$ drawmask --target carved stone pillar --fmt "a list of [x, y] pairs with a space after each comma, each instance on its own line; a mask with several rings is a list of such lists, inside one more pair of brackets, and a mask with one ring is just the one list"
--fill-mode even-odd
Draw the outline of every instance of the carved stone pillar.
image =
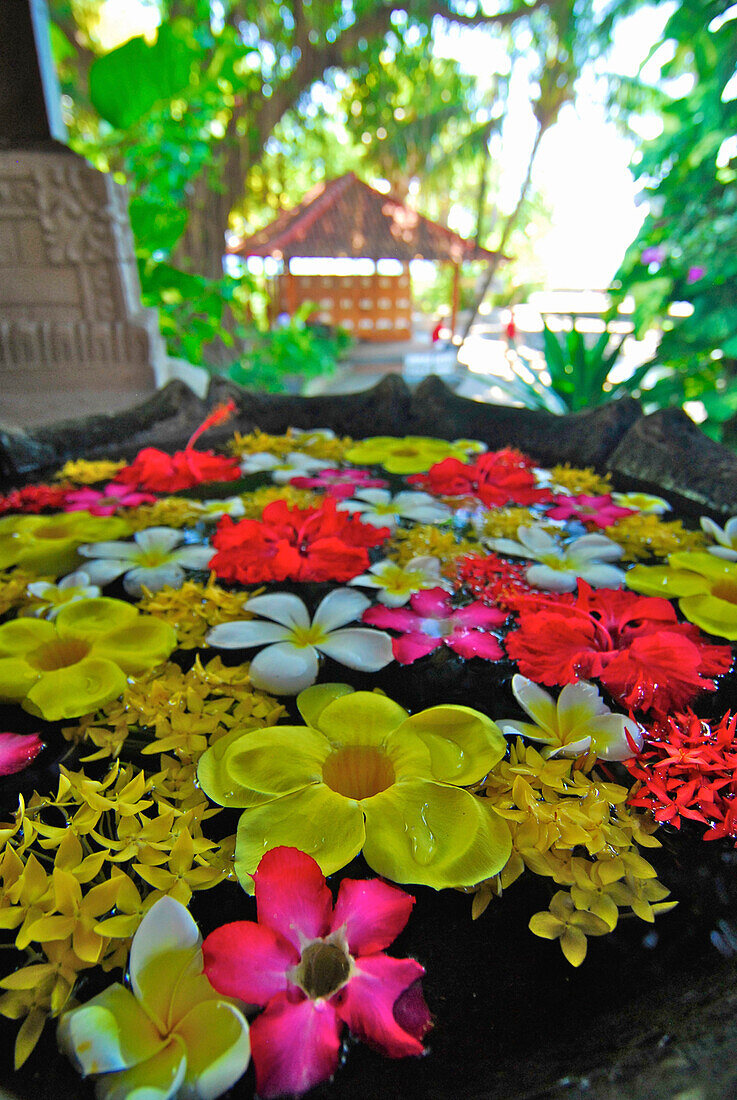
[[167, 358], [154, 311], [142, 307], [125, 191], [58, 142], [59, 125], [48, 105], [60, 102], [48, 50], [48, 18], [42, 0], [1, 0], [0, 5], [0, 219], [0, 421], [21, 427], [96, 412], [115, 412], [139, 402], [155, 390], [155, 375]]

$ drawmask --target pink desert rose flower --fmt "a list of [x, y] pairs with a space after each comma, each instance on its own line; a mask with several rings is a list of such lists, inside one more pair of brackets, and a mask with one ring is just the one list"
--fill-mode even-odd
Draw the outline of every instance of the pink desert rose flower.
[[23, 735], [10, 732], [1, 732], [0, 737], [0, 777], [11, 775], [21, 771], [33, 761], [44, 746], [37, 734]]
[[363, 622], [402, 632], [401, 636], [392, 640], [394, 658], [401, 664], [409, 664], [430, 653], [444, 644], [464, 658], [479, 657], [489, 660], [496, 660], [505, 656], [498, 639], [486, 631], [491, 627], [499, 626], [506, 621], [506, 613], [477, 601], [461, 608], [453, 608], [448, 593], [439, 586], [421, 591], [411, 596], [409, 608], [372, 607], [363, 614]]
[[135, 507], [139, 505], [154, 502], [157, 498], [150, 493], [131, 490], [125, 486], [110, 483], [101, 491], [89, 487], [69, 492], [64, 505], [64, 511], [72, 511], [85, 510], [95, 515], [111, 515], [121, 508], [126, 507]]
[[264, 1099], [302, 1093], [332, 1076], [337, 1067], [343, 1026], [389, 1057], [423, 1054], [422, 1038], [431, 1025], [430, 1015], [417, 983], [425, 971], [416, 960], [391, 958], [382, 952], [406, 926], [415, 898], [379, 879], [341, 881], [335, 907], [324, 877], [314, 859], [297, 849], [281, 846], [265, 853], [254, 876], [258, 921], [237, 921], [219, 927], [203, 943], [204, 970], [217, 992], [266, 1009], [251, 1024], [250, 1035], [257, 1094]]
[[597, 496], [584, 495], [560, 497], [554, 507], [547, 512], [548, 517], [560, 520], [576, 519], [586, 524], [590, 524], [599, 528], [605, 528], [615, 523], [619, 519], [625, 516], [634, 514], [633, 510], [616, 504], [609, 494]]
[[383, 488], [389, 485], [387, 481], [372, 476], [368, 471], [359, 469], [344, 470], [338, 469], [325, 469], [314, 477], [298, 476], [291, 478], [289, 483], [296, 488], [322, 490], [328, 495], [342, 500], [351, 497], [356, 489], [377, 488]]

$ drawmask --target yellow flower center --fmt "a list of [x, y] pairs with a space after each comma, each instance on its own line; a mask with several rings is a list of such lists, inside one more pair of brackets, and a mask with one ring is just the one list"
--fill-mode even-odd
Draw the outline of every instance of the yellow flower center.
[[395, 456], [404, 457], [413, 457], [421, 454], [418, 448], [406, 446], [408, 447], [399, 447], [391, 449], [391, 454]]
[[712, 588], [711, 592], [713, 596], [732, 604], [737, 604], [737, 581], [727, 579], [718, 582]]
[[79, 639], [59, 639], [42, 644], [34, 653], [26, 655], [26, 659], [31, 666], [42, 672], [55, 670], [71, 666], [77, 663], [87, 656], [90, 650], [90, 644]]
[[156, 568], [169, 562], [171, 555], [171, 551], [153, 548], [143, 552], [137, 556], [135, 563], [138, 567], [149, 568]]
[[70, 525], [60, 524], [56, 525], [48, 524], [33, 528], [32, 534], [34, 538], [49, 539], [67, 539], [73, 536], [73, 531]]
[[392, 568], [385, 570], [382, 576], [383, 586], [388, 592], [400, 595], [404, 595], [415, 591], [422, 586], [426, 576], [421, 571], [406, 571], [397, 565]]
[[292, 629], [289, 640], [293, 645], [299, 647], [305, 647], [316, 646], [327, 640], [328, 634], [317, 624], [310, 624], [308, 627], [296, 626]]
[[317, 940], [305, 947], [300, 962], [289, 975], [290, 979], [302, 989], [308, 997], [315, 1000], [332, 996], [347, 982], [350, 975], [350, 960], [344, 951], [338, 945]]
[[323, 781], [333, 791], [348, 798], [359, 800], [372, 797], [392, 786], [395, 781], [395, 772], [392, 762], [385, 753], [377, 747], [368, 746], [347, 746], [337, 749], [326, 758], [323, 767]]

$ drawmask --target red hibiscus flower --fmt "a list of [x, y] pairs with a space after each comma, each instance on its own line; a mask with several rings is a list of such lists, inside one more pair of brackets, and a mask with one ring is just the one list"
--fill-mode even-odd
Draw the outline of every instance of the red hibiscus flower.
[[678, 622], [673, 606], [667, 599], [641, 597], [633, 593], [593, 588], [579, 580], [579, 594], [564, 607], [556, 607], [552, 600], [538, 600], [536, 610], [525, 610], [525, 596], [516, 601], [520, 614], [519, 628], [506, 637], [507, 652], [518, 664], [522, 674], [543, 685], [561, 685], [581, 679], [598, 678], [615, 699], [634, 709], [664, 711], [683, 708], [702, 690], [716, 690], [713, 677], [729, 670], [732, 660], [731, 647], [707, 643], [696, 626]]
[[328, 499], [320, 508], [289, 508], [284, 501], [276, 501], [264, 508], [261, 521], [246, 519], [236, 523], [228, 516], [223, 517], [213, 538], [213, 545], [217, 551], [209, 566], [223, 579], [248, 584], [266, 581], [347, 581], [365, 571], [369, 564], [367, 548], [378, 545], [391, 534], [390, 529], [372, 527], [349, 513], [336, 510], [336, 500]]
[[710, 724], [689, 711], [673, 715], [655, 724], [648, 733], [641, 753], [635, 758], [623, 762], [624, 766], [638, 781], [628, 799], [629, 805], [649, 809], [657, 822], [666, 822], [680, 829], [682, 817], [708, 825], [703, 840], [737, 836], [737, 714], [726, 713], [718, 722]]
[[402, 631], [401, 637], [392, 640], [393, 657], [401, 664], [409, 664], [444, 645], [465, 658], [477, 656], [489, 660], [497, 660], [505, 655], [497, 638], [487, 632], [489, 627], [499, 626], [505, 622], [507, 614], [477, 601], [463, 608], [453, 608], [448, 593], [440, 587], [419, 591], [410, 597], [410, 609], [375, 606], [365, 611], [362, 621], [375, 626]]
[[217, 928], [203, 943], [204, 971], [217, 992], [266, 1008], [251, 1024], [250, 1035], [258, 1095], [265, 1098], [302, 1093], [332, 1076], [338, 1065], [341, 1033], [345, 1025], [358, 1037], [393, 1058], [424, 1053], [421, 1039], [431, 1025], [430, 1015], [416, 984], [425, 972], [416, 960], [391, 958], [382, 952], [406, 926], [415, 898], [380, 880], [342, 880], [335, 905], [318, 865], [312, 858], [295, 848], [277, 847], [264, 855], [254, 876], [258, 922], [238, 921]]
[[0, 515], [10, 512], [39, 513], [46, 509], [59, 509], [64, 505], [69, 489], [41, 484], [36, 486], [30, 485], [12, 491], [5, 496], [0, 496]]
[[485, 505], [497, 507], [512, 503], [524, 505], [551, 501], [552, 497], [548, 489], [538, 489], [527, 457], [511, 448], [481, 454], [473, 463], [465, 464], [454, 458], [448, 458], [432, 466], [427, 474], [412, 475], [406, 480], [438, 496], [472, 496], [481, 500]]
[[154, 447], [142, 449], [132, 463], [119, 471], [113, 481], [118, 484], [149, 491], [176, 492], [207, 482], [236, 480], [242, 476], [237, 459], [215, 455], [212, 451], [201, 452], [194, 449], [195, 442], [208, 429], [227, 420], [236, 408], [232, 400], [215, 408], [192, 435], [184, 450], [171, 455]]

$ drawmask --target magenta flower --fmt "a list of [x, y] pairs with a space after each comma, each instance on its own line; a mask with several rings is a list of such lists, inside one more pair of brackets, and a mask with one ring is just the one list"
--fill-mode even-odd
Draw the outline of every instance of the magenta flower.
[[335, 469], [324, 469], [314, 476], [295, 476], [290, 479], [289, 484], [297, 488], [322, 490], [328, 495], [342, 500], [352, 496], [357, 489], [376, 488], [385, 488], [389, 483], [382, 479], [374, 477], [367, 471], [362, 469]]
[[217, 992], [266, 1008], [250, 1028], [252, 1057], [256, 1073], [256, 1091], [262, 1099], [304, 1092], [332, 1076], [337, 1067], [343, 1026], [391, 1058], [423, 1054], [422, 1037], [431, 1025], [429, 1012], [416, 983], [425, 971], [416, 960], [391, 958], [382, 952], [406, 926], [415, 898], [381, 880], [342, 880], [335, 906], [318, 863], [298, 849], [281, 846], [265, 853], [254, 876], [258, 921], [237, 921], [218, 928], [203, 941], [204, 971]]
[[647, 246], [641, 253], [641, 260], [642, 264], [647, 265], [654, 263], [659, 264], [663, 263], [667, 254], [665, 247], [663, 245]]
[[43, 744], [37, 734], [23, 735], [3, 731], [0, 735], [0, 777], [11, 775], [21, 771], [31, 763], [43, 748]]
[[430, 653], [444, 644], [464, 658], [479, 657], [489, 660], [497, 660], [505, 655], [497, 638], [486, 632], [491, 627], [500, 625], [506, 621], [506, 613], [477, 601], [461, 608], [453, 608], [448, 593], [439, 586], [419, 592], [410, 597], [410, 608], [393, 608], [374, 606], [363, 614], [363, 622], [402, 632], [402, 636], [392, 641], [394, 657], [401, 664], [409, 664]]
[[702, 279], [706, 273], [705, 267], [698, 265], [689, 268], [687, 273], [686, 280], [687, 284], [691, 284]]
[[576, 519], [586, 524], [601, 528], [605, 528], [615, 523], [619, 519], [625, 516], [634, 514], [633, 509], [625, 508], [614, 503], [610, 494], [596, 496], [579, 495], [575, 496], [564, 496], [557, 498], [556, 506], [549, 510], [547, 514], [550, 518], [562, 520]]
[[69, 492], [65, 500], [64, 511], [86, 510], [95, 515], [110, 515], [123, 507], [135, 507], [142, 504], [155, 502], [156, 497], [149, 493], [134, 491], [123, 485], [109, 483], [102, 491], [93, 489], [89, 487]]

